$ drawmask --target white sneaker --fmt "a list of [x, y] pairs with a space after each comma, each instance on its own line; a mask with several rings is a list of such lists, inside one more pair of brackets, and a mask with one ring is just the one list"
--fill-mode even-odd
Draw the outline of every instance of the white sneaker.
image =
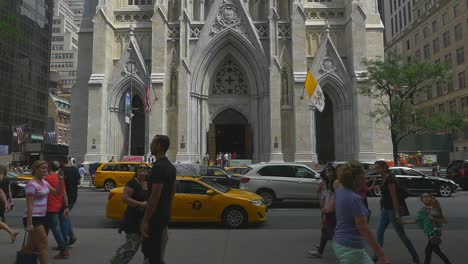
[[311, 257], [318, 258], [322, 258], [322, 254], [317, 251], [308, 251], [308, 252]]

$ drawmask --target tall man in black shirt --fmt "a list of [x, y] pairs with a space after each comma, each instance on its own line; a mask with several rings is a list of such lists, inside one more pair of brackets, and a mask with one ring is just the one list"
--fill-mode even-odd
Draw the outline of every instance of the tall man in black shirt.
[[164, 264], [163, 258], [163, 254], [165, 247], [167, 227], [170, 219], [172, 204], [175, 192], [176, 169], [166, 157], [166, 153], [169, 147], [170, 143], [169, 137], [164, 135], [157, 135], [153, 138], [150, 149], [152, 153], [156, 158], [156, 162], [154, 162], [148, 182], [149, 194], [141, 229], [141, 233], [143, 240], [142, 247], [142, 251], [146, 259], [145, 263], [156, 264]]

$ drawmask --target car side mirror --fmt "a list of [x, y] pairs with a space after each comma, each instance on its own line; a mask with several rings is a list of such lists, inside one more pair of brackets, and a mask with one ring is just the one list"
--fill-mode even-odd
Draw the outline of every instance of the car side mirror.
[[215, 191], [210, 189], [211, 190], [208, 190], [206, 191], [206, 195], [214, 195], [217, 193]]

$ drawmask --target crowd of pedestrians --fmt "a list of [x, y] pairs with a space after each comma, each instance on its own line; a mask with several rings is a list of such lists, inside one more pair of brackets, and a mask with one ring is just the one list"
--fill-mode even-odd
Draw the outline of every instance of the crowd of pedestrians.
[[[402, 243], [407, 249], [412, 258], [412, 263], [420, 263], [420, 258], [413, 244], [405, 232], [404, 224], [417, 224], [429, 239], [425, 248], [425, 255], [424, 264], [430, 264], [433, 251], [446, 264], [451, 263], [440, 247], [441, 241], [441, 227], [447, 221], [436, 198], [427, 193], [423, 193], [420, 198], [424, 206], [419, 211], [414, 219], [410, 220], [401, 218], [410, 215], [405, 200], [408, 196], [407, 190], [400, 185], [385, 161], [376, 161], [374, 167], [377, 173], [381, 176], [382, 180], [380, 187], [382, 195], [380, 202], [380, 215], [375, 237], [369, 225], [369, 218], [370, 212], [367, 202], [367, 194], [375, 187], [375, 180], [366, 181], [365, 172], [359, 162], [351, 161], [339, 166], [335, 170], [334, 166], [327, 166], [322, 172], [323, 183], [319, 191], [322, 225], [320, 244], [316, 244], [317, 251], [308, 251], [312, 257], [321, 258], [327, 241], [333, 239], [334, 252], [341, 264], [351, 264], [358, 263], [366, 264], [377, 263], [381, 264], [390, 263], [389, 259], [385, 254], [383, 248], [384, 234], [389, 224], [393, 225], [394, 229]], [[372, 258], [368, 255], [366, 249], [368, 245], [374, 254]]]

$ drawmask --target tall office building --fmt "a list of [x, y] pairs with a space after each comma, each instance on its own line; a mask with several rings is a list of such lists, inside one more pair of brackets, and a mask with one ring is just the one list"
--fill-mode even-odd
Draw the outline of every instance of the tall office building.
[[385, 33], [385, 37], [386, 43], [390, 43], [393, 39], [397, 38], [400, 34], [412, 24], [414, 20], [413, 7], [417, 2], [421, 2], [421, 0], [416, 1], [414, 0], [381, 0], [380, 3], [383, 8], [383, 15], [384, 23], [386, 28]]
[[17, 144], [15, 128], [21, 126], [29, 131], [29, 142], [41, 142], [43, 138], [43, 133], [46, 127], [48, 99], [51, 30], [53, 5], [52, 0], [2, 0], [0, 4], [0, 50], [0, 145], [8, 146], [10, 152], [20, 151]]
[[74, 17], [75, 25], [79, 28], [81, 25], [84, 9], [84, 4], [85, 0], [68, 0], [70, 8], [71, 9], [74, 15]]
[[[451, 68], [452, 76], [448, 83], [434, 83], [429, 91], [425, 94], [420, 94], [415, 97], [415, 103], [420, 107], [428, 108], [430, 112], [445, 112], [449, 113], [462, 112], [468, 112], [468, 72], [465, 53], [468, 48], [468, 0], [420, 0], [415, 2], [412, 11], [414, 20], [411, 26], [389, 41], [386, 47], [386, 53], [398, 54], [408, 63], [417, 60], [423, 60], [434, 63], [447, 63]], [[453, 135], [454, 145], [451, 159], [468, 159], [468, 128], [461, 130], [448, 131]]]
[[68, 1], [64, 0], [54, 0], [54, 11], [52, 33], [51, 56], [51, 61], [50, 65], [51, 71], [57, 72], [58, 74], [59, 95], [67, 99], [70, 99], [71, 90], [76, 82], [77, 61], [78, 41], [78, 33], [79, 28], [75, 25], [74, 14], [70, 8]]

